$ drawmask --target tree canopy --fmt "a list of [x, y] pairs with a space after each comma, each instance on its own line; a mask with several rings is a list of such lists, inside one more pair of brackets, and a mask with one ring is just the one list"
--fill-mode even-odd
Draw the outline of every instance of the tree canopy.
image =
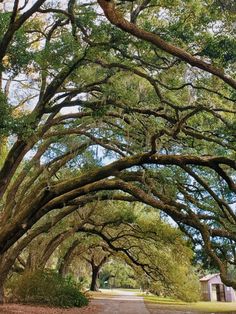
[[235, 169], [235, 104], [236, 96], [235, 59], [235, 16], [234, 3], [230, 1], [225, 4], [218, 0], [184, 1], [153, 0], [127, 1], [99, 0], [94, 2], [69, 0], [65, 1], [15, 1], [1, 1], [0, 36], [1, 83], [0, 104], [0, 153], [0, 209], [1, 223], [0, 243], [1, 265], [15, 251], [18, 243], [23, 249], [42, 229], [36, 225], [44, 221], [44, 230], [50, 230], [48, 219], [52, 213], [57, 221], [93, 201], [116, 200], [123, 202], [142, 202], [170, 217], [193, 242], [199, 244], [219, 270], [225, 283], [236, 288], [236, 278], [229, 276], [228, 267], [236, 263], [234, 251], [236, 237], [235, 230]]

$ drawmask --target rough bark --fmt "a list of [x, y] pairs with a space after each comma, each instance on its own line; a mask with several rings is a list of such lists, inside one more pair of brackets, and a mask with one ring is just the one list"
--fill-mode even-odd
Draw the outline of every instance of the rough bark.
[[0, 278], [0, 304], [3, 304], [4, 302], [4, 283]]
[[73, 234], [73, 230], [71, 229], [72, 230], [67, 230], [57, 235], [53, 238], [51, 240], [47, 245], [43, 253], [40, 257], [37, 262], [37, 268], [45, 268], [46, 265], [49, 259], [58, 246], [65, 240]]
[[5, 254], [0, 257], [0, 304], [3, 304], [5, 300], [4, 287], [4, 285], [8, 276], [9, 272], [11, 268], [14, 263], [15, 262], [11, 260], [13, 259], [9, 259], [9, 257]]
[[74, 256], [74, 252], [76, 248], [79, 243], [79, 240], [75, 240], [66, 252], [64, 256], [63, 256], [60, 264], [58, 270], [59, 274], [63, 277], [65, 277], [67, 275], [70, 264]]
[[99, 265], [92, 265], [92, 278], [90, 287], [90, 291], [97, 291], [99, 290], [98, 287], [97, 283], [98, 279], [99, 272], [101, 268], [101, 266]]
[[105, 264], [108, 259], [110, 255], [110, 254], [102, 257], [98, 263], [98, 261], [96, 262], [93, 254], [89, 260], [89, 258], [85, 258], [86, 261], [91, 265], [92, 275], [90, 287], [91, 292], [92, 291], [98, 291], [98, 277], [101, 267]]

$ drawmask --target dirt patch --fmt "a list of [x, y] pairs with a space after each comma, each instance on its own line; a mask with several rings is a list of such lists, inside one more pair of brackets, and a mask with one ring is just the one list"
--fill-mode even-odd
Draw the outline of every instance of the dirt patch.
[[35, 306], [18, 304], [8, 304], [0, 306], [0, 313], [3, 314], [95, 314], [99, 312], [103, 312], [103, 310], [102, 305], [96, 304], [92, 304], [92, 303], [88, 305], [88, 306], [80, 308], [73, 308], [69, 309], [55, 308], [39, 306]]
[[149, 314], [144, 304], [142, 297], [135, 296], [133, 293], [125, 292], [124, 294], [114, 295], [110, 297], [99, 295], [99, 298], [92, 299], [87, 307], [79, 308], [66, 309], [58, 308], [52, 308], [48, 307], [17, 304], [7, 304], [0, 307], [0, 313], [3, 314], [116, 314]]

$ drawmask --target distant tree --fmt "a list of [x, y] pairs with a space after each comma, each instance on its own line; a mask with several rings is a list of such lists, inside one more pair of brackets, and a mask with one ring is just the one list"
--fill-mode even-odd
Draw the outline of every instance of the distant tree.
[[99, 275], [99, 281], [102, 288], [139, 288], [139, 285], [136, 279], [135, 272], [133, 268], [121, 259], [117, 258], [111, 258], [110, 261], [103, 266]]
[[90, 249], [87, 250], [86, 255], [86, 256], [82, 257], [90, 264], [91, 268], [92, 276], [91, 280], [90, 289], [92, 291], [98, 291], [99, 287], [98, 286], [98, 279], [99, 273], [102, 267], [108, 260], [110, 256], [109, 251], [107, 252], [103, 249], [105, 248], [97, 247], [96, 248]]

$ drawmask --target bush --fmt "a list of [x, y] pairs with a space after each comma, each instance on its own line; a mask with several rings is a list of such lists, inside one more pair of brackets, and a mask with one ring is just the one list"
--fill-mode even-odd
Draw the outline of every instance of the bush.
[[151, 283], [150, 288], [149, 286], [149, 291], [157, 295], [161, 295], [166, 297], [170, 297], [176, 299], [186, 302], [196, 302], [200, 300], [200, 284], [198, 279], [196, 275], [195, 274], [190, 272], [185, 274], [183, 274], [185, 273], [180, 271], [180, 275], [182, 275], [181, 279], [176, 275], [175, 280], [176, 278], [175, 282], [174, 279], [170, 284], [166, 286], [166, 285], [159, 282]]
[[88, 304], [88, 299], [80, 292], [79, 287], [73, 280], [68, 280], [63, 278], [55, 272], [51, 271], [37, 271], [33, 272], [27, 272], [14, 278], [9, 284], [9, 288], [11, 289], [13, 297], [19, 302], [34, 304], [42, 304], [63, 307], [79, 307], [84, 306]]

